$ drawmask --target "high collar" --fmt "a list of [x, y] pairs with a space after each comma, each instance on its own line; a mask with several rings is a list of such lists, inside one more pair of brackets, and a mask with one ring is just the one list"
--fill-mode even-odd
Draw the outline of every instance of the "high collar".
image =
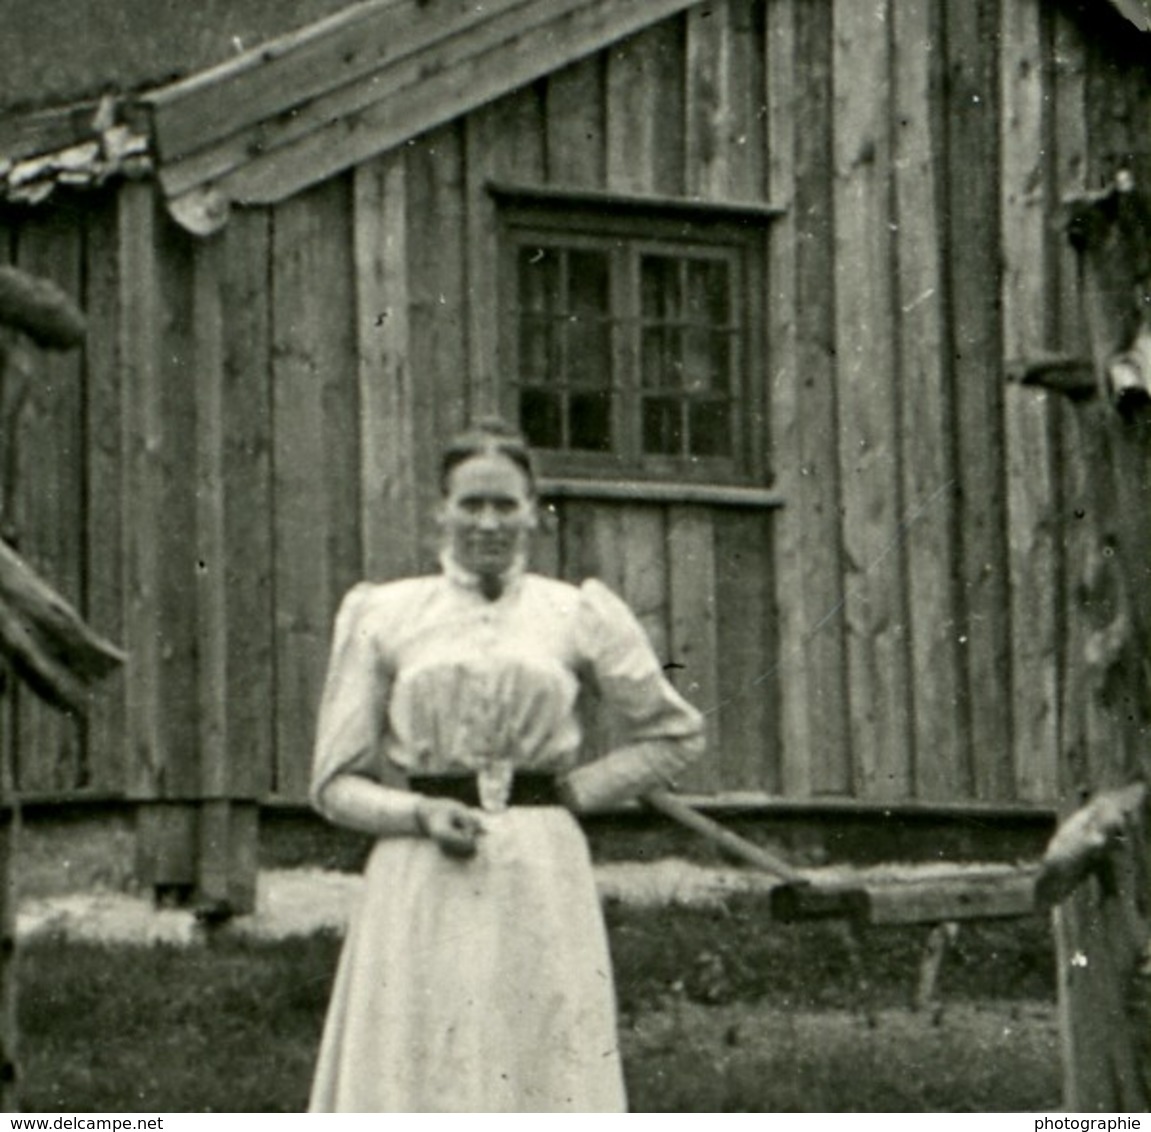
[[[448, 547], [440, 552], [439, 560], [444, 576], [454, 585], [482, 596], [481, 580], [479, 575], [463, 566], [456, 560]], [[521, 551], [516, 556], [510, 566], [500, 576], [501, 590], [498, 596], [489, 600], [498, 601], [519, 587], [526, 569], [526, 554]]]

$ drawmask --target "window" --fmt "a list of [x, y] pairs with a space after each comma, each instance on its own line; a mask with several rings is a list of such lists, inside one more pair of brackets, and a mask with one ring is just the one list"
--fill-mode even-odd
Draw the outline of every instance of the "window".
[[501, 364], [505, 380], [505, 409], [521, 426], [549, 474], [577, 473], [740, 481], [755, 477], [762, 420], [762, 323], [754, 298], [762, 295], [764, 225], [760, 214], [741, 223], [696, 203], [576, 198], [541, 192], [539, 197], [507, 201], [502, 211]]

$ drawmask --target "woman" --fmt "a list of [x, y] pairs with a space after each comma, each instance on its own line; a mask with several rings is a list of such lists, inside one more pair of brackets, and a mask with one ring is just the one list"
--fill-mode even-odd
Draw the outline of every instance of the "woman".
[[[701, 716], [669, 685], [642, 629], [623, 602], [595, 580], [576, 586], [524, 572], [527, 543], [537, 523], [535, 478], [525, 442], [505, 426], [489, 422], [456, 439], [443, 454], [439, 521], [444, 538], [441, 575], [353, 587], [340, 609], [319, 720], [313, 786], [313, 803], [330, 820], [377, 837], [366, 869], [363, 899], [350, 925], [332, 994], [311, 1099], [312, 1111], [625, 1111], [609, 954], [586, 844], [571, 812], [642, 793], [665, 783], [702, 752]], [[582, 737], [575, 704], [583, 681], [592, 681], [621, 723], [626, 742], [593, 764], [576, 767]], [[395, 768], [407, 775], [408, 790], [384, 784]]]

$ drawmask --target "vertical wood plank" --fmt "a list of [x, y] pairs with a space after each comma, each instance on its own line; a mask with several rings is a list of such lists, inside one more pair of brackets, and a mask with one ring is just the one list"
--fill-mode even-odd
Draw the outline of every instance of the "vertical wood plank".
[[843, 497], [843, 534], [846, 572], [845, 601], [855, 790], [862, 797], [889, 798], [908, 795], [911, 783], [909, 689], [901, 518], [900, 448], [896, 426], [899, 392], [892, 348], [894, 334], [890, 231], [892, 208], [887, 174], [891, 156], [890, 122], [886, 111], [890, 77], [887, 11], [843, 0], [833, 6], [834, 41], [833, 74], [835, 107], [836, 353], [840, 413], [839, 448]]
[[157, 219], [152, 185], [129, 182], [120, 192], [118, 219], [120, 340], [118, 353], [123, 367], [124, 412], [122, 417], [126, 496], [121, 518], [124, 567], [127, 722], [129, 730], [128, 792], [131, 797], [150, 799], [160, 796], [159, 770], [161, 757], [160, 634], [157, 622], [156, 584], [159, 570], [157, 532], [160, 504], [160, 473], [162, 422], [159, 388], [161, 339], [158, 262], [155, 230]]
[[469, 412], [472, 417], [502, 412], [514, 421], [517, 411], [505, 403], [502, 364], [499, 354], [499, 217], [487, 183], [498, 178], [517, 183], [542, 183], [545, 178], [545, 117], [539, 88], [534, 86], [508, 96], [469, 115], [464, 124], [465, 133], [467, 278], [466, 282]]
[[[94, 629], [116, 643], [125, 642], [124, 537], [122, 513], [126, 500], [125, 456], [121, 423], [128, 408], [122, 385], [122, 365], [117, 331], [120, 317], [120, 267], [118, 255], [116, 197], [111, 195], [94, 208], [86, 223], [86, 260], [83, 304], [88, 322], [84, 353], [85, 413], [87, 472], [85, 478], [86, 614]], [[93, 700], [86, 726], [87, 757], [92, 789], [103, 795], [123, 791], [128, 748], [125, 677], [122, 670], [102, 684]]]
[[966, 745], [957, 695], [960, 664], [954, 572], [957, 550], [955, 538], [955, 476], [951, 394], [944, 357], [944, 299], [940, 243], [941, 206], [937, 162], [942, 146], [939, 38], [941, 11], [935, 0], [913, 0], [895, 5], [892, 13], [894, 45], [893, 161], [896, 216], [895, 235], [898, 364], [902, 380], [899, 417], [903, 450], [903, 488], [907, 518], [907, 576], [914, 731], [914, 787], [917, 797], [941, 799], [960, 797], [966, 792]]
[[[1085, 192], [1088, 187], [1088, 146], [1086, 112], [1086, 59], [1082, 33], [1074, 18], [1056, 4], [1052, 7], [1051, 62], [1054, 112], [1049, 136], [1054, 155], [1053, 161], [1056, 180], [1055, 191], [1058, 200]], [[1056, 237], [1059, 253], [1054, 262], [1059, 291], [1055, 330], [1059, 349], [1070, 352], [1086, 348], [1086, 333], [1079, 290], [1078, 268], [1074, 250], [1069, 241], [1060, 233]]]
[[275, 641], [273, 589], [273, 520], [272, 461], [273, 439], [271, 363], [270, 218], [268, 210], [245, 210], [234, 215], [228, 227], [223, 272], [223, 469], [227, 493], [224, 526], [226, 623], [228, 627], [226, 682], [230, 796], [237, 798], [264, 798], [273, 791], [275, 721], [268, 706], [275, 702]]
[[[796, 90], [793, 212], [796, 218], [795, 343], [800, 490], [793, 504], [797, 511], [799, 556], [803, 571], [804, 607], [802, 664], [806, 670], [810, 784], [813, 793], [849, 794], [852, 790], [846, 647], [842, 614], [844, 561], [839, 520], [841, 492], [837, 446], [838, 414], [834, 365], [834, 264], [831, 139], [832, 127], [832, 10], [830, 0], [796, 3], [794, 14], [796, 53]], [[782, 658], [785, 683], [796, 661], [790, 652]]]
[[763, 71], [762, 20], [758, 18], [759, 5], [741, 0], [719, 0], [715, 3], [693, 7], [686, 12], [686, 114], [685, 179], [689, 194], [697, 194], [710, 199], [756, 199], [763, 191], [762, 103]]
[[371, 579], [386, 580], [413, 574], [416, 568], [415, 535], [419, 525], [417, 497], [413, 479], [415, 441], [414, 436], [412, 374], [409, 363], [407, 211], [405, 161], [402, 153], [388, 154], [355, 169], [354, 226], [360, 403], [360, 432], [364, 574]]
[[363, 577], [362, 524], [362, 457], [360, 443], [361, 413], [359, 397], [353, 222], [353, 185], [351, 175], [326, 185], [327, 201], [319, 210], [326, 229], [326, 257], [322, 265], [326, 282], [318, 324], [318, 355], [323, 383], [323, 421], [326, 452], [325, 485], [328, 554], [331, 564], [328, 612], [334, 614], [347, 589]]
[[778, 647], [772, 607], [774, 586], [769, 514], [717, 510], [714, 517], [717, 652], [720, 658], [718, 669], [718, 719], [719, 741], [711, 759], [717, 779], [724, 789], [746, 789], [779, 793], [782, 783], [779, 751], [776, 659]]
[[433, 568], [439, 545], [430, 520], [438, 497], [438, 455], [445, 441], [462, 428], [468, 413], [467, 311], [464, 306], [465, 240], [463, 150], [460, 133], [454, 125], [425, 134], [406, 150], [410, 367], [412, 374], [415, 451], [414, 474], [421, 520], [417, 549], [419, 570]]
[[255, 906], [258, 865], [258, 808], [254, 803], [209, 799], [200, 803], [197, 825], [198, 870], [196, 880], [197, 900], [205, 904], [219, 902], [226, 904], [233, 913], [252, 912]]
[[277, 794], [298, 800], [306, 796], [315, 710], [322, 681], [331, 619], [340, 595], [358, 573], [360, 557], [357, 534], [359, 461], [354, 399], [341, 384], [354, 388], [356, 369], [351, 357], [355, 331], [351, 279], [350, 213], [344, 181], [334, 181], [277, 207], [273, 239], [274, 305], [273, 410], [276, 427], [274, 455], [276, 629]]
[[[748, 63], [740, 15], [728, 0], [693, 8], [685, 12], [685, 108], [684, 181], [688, 194], [718, 200], [747, 196], [752, 167], [746, 159], [749, 125], [740, 113], [747, 107], [747, 83], [756, 89], [751, 73], [741, 74], [737, 68]], [[689, 786], [717, 790], [723, 785], [718, 769], [720, 663], [717, 634], [717, 600], [714, 531], [711, 516], [704, 507], [672, 506], [668, 510], [669, 659], [683, 668], [672, 671], [679, 688], [705, 715], [710, 758], [690, 774]]]
[[595, 536], [596, 505], [590, 502], [573, 499], [565, 501], [563, 508], [563, 522], [561, 530], [561, 577], [576, 584], [590, 577], [602, 578], [604, 568], [599, 558], [600, 545]]
[[[559, 555], [560, 577], [577, 585], [589, 577], [602, 578], [606, 570], [599, 558], [600, 544], [596, 537], [596, 505], [585, 501], [572, 499], [564, 501], [562, 509], [562, 523], [559, 530]], [[611, 742], [607, 720], [601, 706], [598, 691], [586, 681], [582, 684], [578, 707], [583, 735], [581, 756], [586, 762], [610, 750]]]
[[674, 505], [668, 508], [667, 544], [669, 604], [669, 662], [674, 665], [669, 674], [684, 697], [704, 714], [709, 757], [685, 775], [681, 788], [716, 790], [723, 786], [714, 764], [719, 748], [719, 691], [716, 612], [716, 570], [712, 515], [705, 506]]
[[997, 308], [1000, 246], [999, 205], [998, 69], [996, 54], [999, 0], [977, 0], [963, 5], [944, 5], [949, 72], [947, 180], [950, 188], [948, 250], [952, 372], [955, 390], [959, 482], [960, 576], [963, 601], [962, 642], [966, 658], [966, 705], [970, 720], [972, 785], [976, 798], [1009, 798], [1013, 787], [1010, 761], [1005, 755], [1011, 748], [1011, 662], [1007, 618], [1006, 486], [1004, 452], [1004, 383], [1001, 361], [1001, 323]]
[[[1058, 712], [1056, 607], [1055, 532], [1057, 513], [1048, 395], [1015, 387], [1007, 390], [1005, 405], [1007, 456], [1011, 615], [1014, 790], [1020, 798], [1051, 801], [1056, 795], [1058, 752]], [[1004, 355], [1009, 359], [1038, 354], [1047, 348], [1048, 217], [1043, 40], [1043, 26], [1039, 6], [1009, 0], [1002, 8], [1000, 93], [1002, 170], [1001, 201]]]
[[605, 91], [603, 55], [597, 54], [566, 67], [548, 77], [546, 88], [546, 161], [547, 178], [550, 183], [572, 187], [602, 187], [605, 180]]
[[198, 743], [201, 798], [222, 799], [229, 795], [228, 662], [229, 632], [226, 603], [226, 556], [224, 452], [224, 339], [222, 312], [222, 245], [219, 237], [195, 243], [193, 251], [193, 329], [196, 365], [192, 373], [196, 388], [195, 455], [194, 470], [196, 509], [195, 529], [198, 686]]
[[[1060, 519], [1056, 533], [1061, 552], [1057, 565], [1057, 603], [1059, 703], [1058, 739], [1060, 754], [1058, 790], [1064, 799], [1073, 799], [1070, 767], [1076, 765], [1076, 752], [1081, 742], [1081, 695], [1078, 686], [1072, 683], [1069, 660], [1082, 646], [1078, 638], [1070, 569], [1082, 524], [1075, 518], [1077, 487], [1084, 480], [1083, 454], [1075, 440], [1074, 407], [1060, 400], [1054, 407], [1057, 442], [1056, 469], [1060, 494]], [[1054, 191], [1058, 199], [1082, 193], [1088, 186], [1088, 149], [1086, 111], [1085, 49], [1080, 28], [1071, 15], [1055, 5], [1052, 14], [1051, 48], [1054, 114], [1050, 133], [1056, 182]], [[1078, 265], [1072, 244], [1060, 232], [1057, 237], [1059, 251], [1052, 259], [1057, 289], [1054, 335], [1057, 349], [1072, 356], [1090, 356], [1083, 316]]]
[[728, 0], [731, 11], [731, 84], [732, 118], [728, 142], [731, 192], [738, 198], [745, 200], [764, 200], [766, 189], [766, 115], [765, 78], [767, 49], [766, 42], [765, 11], [767, 0]]
[[199, 710], [199, 590], [196, 537], [197, 523], [196, 476], [199, 426], [195, 305], [195, 240], [166, 217], [157, 223], [161, 334], [159, 383], [160, 457], [157, 470], [160, 484], [158, 520], [154, 535], [160, 542], [155, 599], [161, 640], [162, 758], [163, 795], [170, 799], [196, 799], [201, 789]]
[[666, 508], [652, 505], [640, 506], [625, 505], [620, 508], [620, 529], [622, 568], [622, 593], [647, 633], [657, 656], [665, 663], [668, 657], [668, 576], [666, 518]]
[[[684, 28], [681, 18], [661, 24], [612, 48], [606, 59], [606, 182], [610, 191], [643, 193], [683, 191]], [[622, 505], [617, 508], [622, 563], [621, 592], [645, 628], [658, 656], [665, 662], [670, 658], [670, 616], [668, 548], [666, 508], [641, 505]]]
[[607, 58], [605, 113], [607, 138], [606, 179], [612, 191], [677, 195], [684, 193], [685, 99], [685, 33], [683, 17], [676, 16], [610, 48]]
[[626, 597], [625, 583], [626, 579], [624, 529], [624, 514], [621, 508], [612, 504], [593, 505], [590, 532], [593, 546], [592, 555], [595, 566], [594, 576], [618, 594]]
[[[31, 362], [33, 374], [15, 442], [17, 454], [14, 522], [20, 550], [47, 581], [71, 603], [82, 608], [83, 463], [84, 459], [82, 356], [80, 350], [58, 351], [33, 350]], [[78, 720], [47, 706], [23, 686], [17, 697], [16, 781], [20, 790], [45, 792], [68, 791], [90, 784]], [[74, 301], [81, 301], [82, 231], [78, 215], [68, 208], [33, 216], [18, 232], [17, 267], [56, 283]]]
[[[240, 742], [231, 725], [239, 688], [247, 700], [270, 687], [254, 672], [232, 672], [233, 640], [246, 631], [259, 639], [261, 614], [264, 627], [269, 623], [270, 608], [236, 610], [232, 597], [232, 557], [243, 553], [243, 534], [228, 526], [229, 494], [236, 498], [245, 485], [242, 477], [228, 478], [235, 467], [228, 423], [247, 405], [235, 398], [235, 383], [229, 380], [225, 310], [233, 296], [228, 277], [227, 234], [195, 243], [193, 251], [193, 323], [197, 395], [195, 451], [198, 699], [200, 781], [196, 881], [199, 901], [224, 901], [235, 911], [250, 911], [254, 903], [257, 828], [254, 821], [240, 823], [233, 799], [239, 793], [249, 794], [260, 776], [257, 767], [263, 752]], [[258, 369], [243, 378], [258, 388], [265, 382], [266, 373]], [[233, 616], [237, 613], [251, 614], [251, 621]], [[258, 296], [244, 296], [258, 308]], [[248, 804], [242, 812], [254, 815], [254, 806]], [[230, 544], [229, 533], [241, 536]], [[257, 677], [249, 685], [245, 676]]]
[[801, 64], [797, 57], [796, 0], [777, 0], [766, 8], [767, 177], [769, 198], [783, 210], [773, 227], [769, 244], [767, 310], [769, 350], [768, 375], [771, 460], [775, 485], [787, 504], [774, 518], [776, 609], [780, 653], [777, 674], [780, 738], [780, 787], [787, 796], [800, 797], [811, 793], [813, 747], [809, 722], [810, 690], [806, 640], [809, 628], [824, 614], [811, 608], [809, 567], [803, 556], [810, 517], [805, 514], [804, 437], [811, 410], [799, 366], [797, 334], [798, 207], [797, 190], [798, 81]]

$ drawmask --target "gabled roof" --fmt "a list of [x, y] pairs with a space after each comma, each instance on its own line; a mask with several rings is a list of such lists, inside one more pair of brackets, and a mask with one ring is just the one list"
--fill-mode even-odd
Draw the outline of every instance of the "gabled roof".
[[222, 224], [232, 203], [272, 203], [462, 114], [686, 8], [700, 0], [406, 0], [367, 0], [338, 15], [143, 98], [153, 115], [153, 134], [160, 180], [174, 217], [193, 232], [209, 232]]

